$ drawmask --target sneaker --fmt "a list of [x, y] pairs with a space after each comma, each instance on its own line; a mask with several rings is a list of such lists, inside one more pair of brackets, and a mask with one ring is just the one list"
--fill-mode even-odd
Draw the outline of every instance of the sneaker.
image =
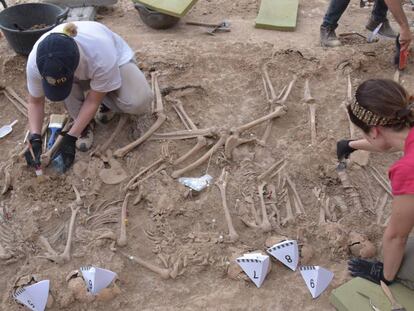
[[335, 32], [335, 29], [328, 26], [329, 27], [323, 26], [321, 26], [320, 29], [320, 40], [321, 46], [326, 47], [336, 47], [341, 46], [341, 42], [338, 39]]
[[96, 114], [95, 119], [97, 122], [105, 124], [112, 120], [115, 115], [115, 112], [114, 112], [106, 106], [103, 104], [101, 104], [99, 109], [97, 113]]
[[[386, 37], [391, 38], [395, 38], [398, 36], [392, 28], [388, 20], [387, 20], [383, 22], [383, 24], [378, 33], [379, 34]], [[375, 29], [380, 23], [370, 18], [366, 26], [366, 29], [370, 31], [374, 31]]]
[[94, 134], [93, 135], [94, 125], [92, 121], [83, 131], [81, 134], [81, 136], [77, 139], [76, 144], [76, 148], [81, 151], [84, 152], [88, 151], [92, 146], [93, 142]]

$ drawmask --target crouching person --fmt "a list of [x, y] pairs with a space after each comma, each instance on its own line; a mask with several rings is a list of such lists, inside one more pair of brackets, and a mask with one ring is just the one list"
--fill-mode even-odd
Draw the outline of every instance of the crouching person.
[[27, 161], [30, 166], [40, 165], [40, 160], [42, 140], [41, 132], [44, 115], [45, 97], [53, 102], [64, 101], [65, 107], [69, 115], [74, 121], [72, 126], [67, 133], [63, 133], [64, 137], [55, 155], [62, 158], [65, 171], [71, 167], [74, 161], [76, 150], [86, 151], [91, 148], [93, 141], [94, 118], [103, 123], [107, 122], [118, 112], [133, 114], [141, 114], [149, 112], [153, 95], [150, 87], [143, 74], [137, 66], [134, 60], [134, 53], [124, 40], [105, 26], [96, 22], [83, 21], [59, 25], [41, 37], [34, 46], [29, 56], [26, 70], [27, 74], [27, 85], [29, 93], [28, 108], [28, 114], [30, 134], [29, 142], [33, 151], [34, 158], [29, 150], [25, 155]]

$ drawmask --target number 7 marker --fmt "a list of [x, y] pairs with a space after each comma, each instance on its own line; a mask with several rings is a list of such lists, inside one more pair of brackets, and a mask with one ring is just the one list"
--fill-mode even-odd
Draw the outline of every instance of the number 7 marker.
[[296, 270], [298, 264], [299, 258], [298, 246], [297, 241], [293, 240], [288, 240], [276, 244], [268, 249], [267, 252], [275, 258], [281, 262], [289, 268], [294, 271]]

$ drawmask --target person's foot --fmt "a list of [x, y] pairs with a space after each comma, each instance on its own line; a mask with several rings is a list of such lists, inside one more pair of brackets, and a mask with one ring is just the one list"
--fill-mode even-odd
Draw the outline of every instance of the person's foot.
[[[386, 37], [391, 38], [395, 38], [397, 37], [397, 33], [393, 30], [388, 20], [385, 20], [378, 33], [379, 34]], [[366, 26], [366, 29], [370, 31], [374, 31], [376, 27], [381, 23], [376, 21], [372, 18], [370, 18]]]
[[77, 139], [76, 144], [76, 148], [81, 151], [84, 152], [88, 151], [92, 146], [93, 142], [94, 134], [93, 135], [94, 125], [92, 121], [83, 131], [80, 137]]
[[335, 29], [331, 27], [327, 26], [321, 26], [320, 29], [320, 40], [321, 46], [326, 47], [336, 47], [341, 46], [341, 42], [338, 39], [335, 32]]
[[114, 112], [107, 107], [102, 103], [98, 111], [95, 116], [95, 120], [100, 123], [104, 123], [105, 124], [109, 122], [115, 116], [115, 112]]

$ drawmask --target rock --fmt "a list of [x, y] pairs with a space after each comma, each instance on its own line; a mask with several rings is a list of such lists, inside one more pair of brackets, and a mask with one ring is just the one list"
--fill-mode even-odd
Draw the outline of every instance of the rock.
[[268, 248], [269, 248], [276, 244], [289, 239], [285, 236], [281, 235], [273, 235], [266, 239], [265, 243], [265, 247]]
[[374, 257], [376, 254], [376, 249], [373, 243], [369, 241], [367, 237], [365, 235], [352, 231], [351, 233], [350, 231], [348, 242], [349, 250], [353, 256], [364, 258], [366, 259]]
[[303, 265], [309, 265], [312, 258], [313, 258], [314, 252], [313, 248], [308, 245], [303, 245], [300, 250], [300, 264]]

